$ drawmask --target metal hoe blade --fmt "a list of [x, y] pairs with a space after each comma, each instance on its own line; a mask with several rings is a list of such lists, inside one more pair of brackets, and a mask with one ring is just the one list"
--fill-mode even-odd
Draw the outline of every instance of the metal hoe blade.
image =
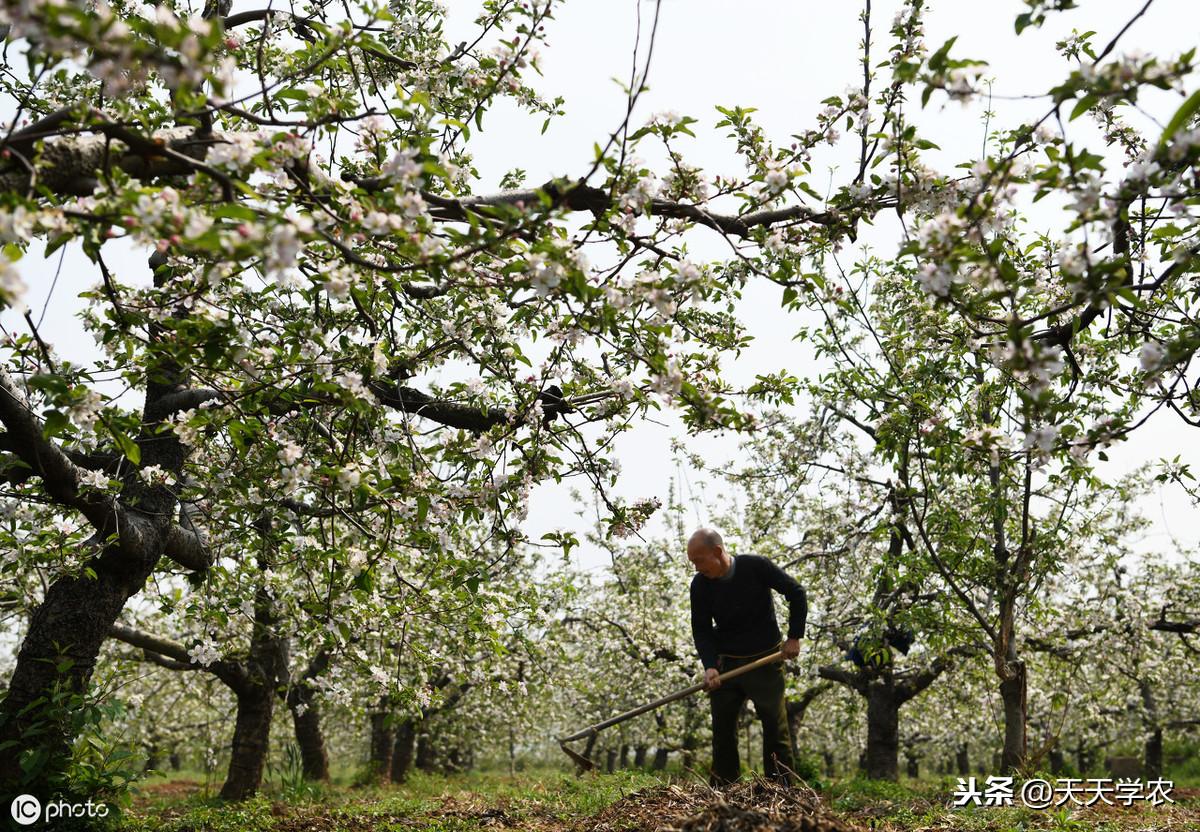
[[589, 771], [595, 768], [595, 763], [586, 757], [567, 746], [565, 742], [560, 740], [559, 743], [561, 750], [570, 757], [582, 771]]

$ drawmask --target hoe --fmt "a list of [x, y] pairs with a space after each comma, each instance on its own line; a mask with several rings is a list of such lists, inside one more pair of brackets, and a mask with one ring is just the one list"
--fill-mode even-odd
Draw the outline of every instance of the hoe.
[[[705, 689], [705, 684], [701, 682], [648, 703], [637, 707], [590, 726], [574, 734], [559, 739], [560, 748], [578, 765], [581, 772], [593, 769], [596, 764], [587, 757], [598, 733], [602, 730], [672, 702], [685, 698]], [[778, 651], [746, 665], [735, 668], [719, 676], [721, 683], [766, 665], [783, 660], [782, 652]], [[585, 738], [589, 740], [587, 748], [582, 754], [568, 747], [567, 743]]]

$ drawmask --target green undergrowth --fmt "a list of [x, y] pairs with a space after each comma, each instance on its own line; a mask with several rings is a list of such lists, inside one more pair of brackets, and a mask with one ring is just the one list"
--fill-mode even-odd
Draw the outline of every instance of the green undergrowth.
[[261, 795], [237, 805], [225, 804], [215, 796], [217, 786], [207, 793], [194, 781], [189, 792], [180, 780], [145, 783], [118, 828], [122, 832], [267, 832], [305, 830], [325, 832], [424, 830], [431, 832], [456, 832], [496, 826], [499, 817], [505, 826], [559, 828], [596, 813], [632, 791], [664, 784], [668, 778], [643, 772], [625, 771], [612, 774], [590, 774], [579, 778], [563, 771], [534, 771], [514, 775], [477, 772], [448, 776], [417, 773], [399, 786], [356, 787], [338, 783], [314, 786], [301, 795], [269, 785]]
[[[674, 782], [695, 783], [695, 777], [632, 771], [577, 777], [563, 770], [532, 770], [516, 774], [479, 772], [447, 776], [416, 774], [402, 786], [354, 787], [345, 781], [297, 792], [271, 782], [260, 796], [239, 805], [225, 805], [215, 798], [218, 783], [205, 792], [202, 781], [156, 779], [144, 783], [132, 807], [116, 828], [122, 832], [416, 832], [482, 832], [486, 830], [521, 830], [525, 832], [588, 832], [588, 819], [629, 793]], [[1090, 812], [1076, 808], [1039, 811], [1021, 807], [949, 809], [948, 805], [957, 778], [945, 777], [891, 783], [854, 778], [835, 779], [822, 789], [822, 797], [835, 813], [860, 828], [886, 832], [933, 830], [949, 832], [1129, 832], [1152, 829], [1156, 832], [1197, 832], [1200, 828], [1200, 793], [1187, 791], [1181, 804], [1160, 810], [1145, 804], [1131, 809]]]

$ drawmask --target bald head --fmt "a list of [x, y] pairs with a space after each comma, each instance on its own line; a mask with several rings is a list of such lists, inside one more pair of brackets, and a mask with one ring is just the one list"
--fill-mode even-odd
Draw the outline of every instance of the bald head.
[[723, 548], [723, 539], [719, 532], [712, 528], [708, 527], [703, 527], [694, 531], [689, 539], [688, 546], [689, 550], [695, 545], [703, 546], [710, 549]]
[[689, 539], [687, 546], [688, 559], [703, 576], [710, 578], [719, 578], [726, 574], [731, 564], [732, 560], [725, 550], [722, 536], [714, 529], [705, 527], [696, 530]]

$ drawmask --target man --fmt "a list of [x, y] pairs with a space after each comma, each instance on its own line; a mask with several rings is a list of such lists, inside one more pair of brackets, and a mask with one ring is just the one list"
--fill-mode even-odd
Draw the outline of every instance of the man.
[[[794, 769], [784, 694], [785, 683], [782, 662], [770, 664], [721, 684], [719, 674], [781, 649], [786, 660], [797, 657], [804, 632], [807, 609], [805, 590], [770, 560], [756, 555], [729, 556], [718, 531], [703, 527], [692, 534], [687, 545], [688, 558], [697, 570], [690, 587], [692, 629], [695, 645], [705, 669], [705, 681], [711, 704], [714, 784], [723, 785], [737, 780], [741, 773], [737, 742], [737, 718], [747, 697], [751, 700], [762, 726], [765, 775], [790, 785], [789, 772]], [[782, 644], [771, 589], [785, 596], [789, 607], [788, 638]]]

